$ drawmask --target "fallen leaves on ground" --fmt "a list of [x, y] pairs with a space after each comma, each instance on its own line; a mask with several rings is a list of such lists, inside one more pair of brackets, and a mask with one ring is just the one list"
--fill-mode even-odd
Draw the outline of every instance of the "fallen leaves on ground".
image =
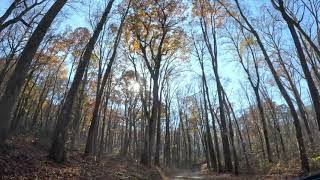
[[16, 138], [9, 141], [6, 147], [2, 148], [0, 152], [0, 179], [104, 179], [108, 180], [125, 179], [161, 179], [161, 178], [156, 169], [143, 166], [134, 160], [126, 158], [114, 156], [104, 156], [98, 161], [91, 157], [84, 157], [79, 153], [73, 153], [68, 157], [68, 161], [63, 164], [56, 163], [47, 158], [47, 152], [46, 150], [35, 145], [34, 141], [27, 138]]

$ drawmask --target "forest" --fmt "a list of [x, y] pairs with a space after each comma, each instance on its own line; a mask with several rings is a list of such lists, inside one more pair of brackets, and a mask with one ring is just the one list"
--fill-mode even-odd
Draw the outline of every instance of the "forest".
[[0, 179], [216, 179], [268, 179], [305, 177], [320, 173], [320, 0], [1, 0], [0, 5]]

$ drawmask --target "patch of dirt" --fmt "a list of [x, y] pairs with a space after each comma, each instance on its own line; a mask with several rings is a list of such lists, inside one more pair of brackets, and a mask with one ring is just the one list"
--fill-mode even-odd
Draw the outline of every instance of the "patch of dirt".
[[106, 156], [97, 161], [92, 157], [83, 158], [80, 152], [73, 153], [68, 157], [68, 161], [63, 164], [56, 163], [47, 158], [47, 152], [43, 147], [39, 147], [32, 138], [22, 137], [14, 138], [8, 141], [7, 145], [0, 150], [0, 179], [102, 179], [110, 180], [125, 179], [138, 179], [136, 180], [150, 179], [154, 180], [161, 179], [161, 176], [155, 168], [149, 168], [141, 165], [134, 160], [130, 159], [112, 156]]
[[[165, 169], [166, 173], [163, 173], [167, 175], [164, 179], [167, 180], [187, 180], [191, 179], [212, 180], [253, 180], [257, 179], [262, 180], [291, 180], [296, 178], [294, 176], [286, 175], [251, 175], [241, 174], [237, 176], [233, 174], [227, 173], [220, 173], [209, 171], [206, 169], [202, 169], [198, 171], [193, 171], [190, 169], [170, 169], [172, 170]], [[163, 171], [159, 170], [160, 174]]]

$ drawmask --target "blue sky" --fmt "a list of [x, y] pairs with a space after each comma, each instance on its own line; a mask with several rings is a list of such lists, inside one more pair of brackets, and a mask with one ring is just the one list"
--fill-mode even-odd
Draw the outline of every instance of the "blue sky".
[[8, 0], [1, 0], [0, 5], [0, 14], [1, 16], [4, 12], [6, 8], [7, 10], [8, 5], [9, 7], [10, 1]]
[[[243, 72], [241, 67], [239, 63], [235, 62], [235, 57], [231, 56], [230, 52], [226, 50], [221, 46], [223, 48], [219, 48], [219, 67], [220, 75], [222, 79], [225, 89], [226, 89], [231, 101], [235, 103], [237, 107], [238, 106], [248, 104], [239, 96], [238, 92], [241, 91], [239, 81], [243, 82], [246, 81], [246, 76]], [[64, 30], [67, 26], [71, 26], [73, 30], [78, 27], [89, 27], [88, 21], [88, 17], [89, 7], [92, 7], [93, 11], [97, 9], [96, 1], [90, 5], [90, 1], [86, 1], [87, 5], [83, 5], [79, 3], [73, 3], [68, 5], [70, 6], [65, 7], [60, 20], [61, 22], [59, 29]], [[259, 15], [260, 11], [261, 11], [260, 7], [265, 3], [270, 1], [262, 0], [246, 0], [247, 5], [246, 8], [250, 8], [250, 13], [257, 15]], [[194, 81], [195, 74], [191, 74], [187, 72], [180, 78], [177, 81], [181, 82], [181, 80], [187, 83], [195, 82]], [[10, 5], [11, 1], [7, 0], [1, 0], [0, 14], [3, 14], [4, 10]], [[213, 74], [211, 64], [210, 62], [206, 62], [206, 70], [208, 78], [212, 78]], [[195, 59], [191, 59], [191, 63], [190, 65], [195, 72], [200, 72], [199, 65]], [[279, 103], [284, 103], [279, 93], [276, 91], [274, 100]], [[213, 91], [215, 86], [212, 80], [209, 84]], [[235, 109], [240, 109], [236, 107]]]

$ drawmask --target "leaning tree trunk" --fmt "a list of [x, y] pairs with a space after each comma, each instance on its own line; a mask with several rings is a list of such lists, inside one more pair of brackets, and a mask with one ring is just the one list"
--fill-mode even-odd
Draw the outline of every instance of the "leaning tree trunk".
[[266, 119], [264, 114], [264, 110], [262, 105], [260, 96], [258, 87], [254, 87], [254, 91], [255, 93], [258, 106], [258, 108], [262, 124], [262, 127], [264, 138], [266, 145], [267, 153], [267, 157], [270, 164], [272, 161], [272, 155], [271, 151], [269, 138], [269, 134], [267, 130], [267, 126]]
[[107, 81], [111, 72], [111, 69], [114, 61], [116, 57], [117, 50], [121, 36], [122, 32], [122, 29], [126, 15], [128, 11], [128, 8], [126, 12], [123, 16], [115, 39], [115, 40], [112, 54], [108, 63], [107, 68], [104, 75], [101, 85], [97, 94], [95, 104], [92, 118], [91, 123], [89, 130], [88, 135], [86, 146], [84, 154], [87, 155], [92, 154], [93, 152], [93, 143], [95, 138], [94, 133], [96, 130], [97, 132], [98, 124], [98, 114], [100, 107], [101, 102], [104, 89], [107, 83]]
[[203, 83], [203, 94], [204, 106], [204, 110], [206, 134], [206, 138], [208, 147], [207, 150], [210, 156], [209, 157], [209, 161], [211, 164], [214, 171], [218, 170], [217, 169], [217, 165], [215, 153], [212, 141], [211, 131], [209, 125], [209, 120], [207, 111], [208, 107], [207, 106], [207, 102], [205, 94], [204, 81], [205, 76], [202, 77]]
[[21, 1], [22, 0], [14, 0], [5, 12], [0, 18], [0, 27], [12, 13], [13, 11], [16, 7]]
[[1, 97], [0, 104], [0, 118], [1, 116], [0, 125], [0, 145], [4, 143], [7, 137], [12, 117], [16, 104], [17, 99], [19, 95], [25, 80], [25, 77], [30, 67], [33, 58], [45, 35], [52, 23], [55, 18], [64, 5], [66, 4], [67, 0], [57, 0], [50, 8], [41, 20], [35, 30], [32, 34], [23, 50], [17, 63], [14, 71], [12, 75], [9, 79], [3, 96]]
[[223, 104], [222, 84], [221, 83], [218, 71], [217, 46], [216, 32], [216, 28], [214, 24], [211, 25], [212, 30], [213, 44], [209, 39], [208, 30], [206, 21], [202, 20], [201, 22], [202, 34], [205, 40], [207, 49], [208, 49], [211, 60], [213, 70], [215, 78], [217, 88], [219, 107], [220, 114], [221, 128], [221, 135], [223, 151], [223, 155], [225, 164], [225, 170], [228, 172], [232, 172], [233, 167], [232, 166], [231, 153], [229, 145], [229, 141], [228, 137], [226, 119]]
[[202, 75], [204, 76], [203, 80], [204, 82], [205, 92], [207, 99], [210, 113], [212, 121], [213, 130], [214, 142], [216, 150], [218, 167], [217, 171], [219, 172], [223, 171], [221, 163], [220, 153], [219, 148], [219, 144], [218, 139], [216, 126], [215, 121], [214, 111], [212, 107], [211, 101], [209, 95], [209, 89], [207, 83], [206, 77], [204, 73], [204, 68], [202, 63]]
[[298, 105], [298, 108], [300, 112], [300, 114], [306, 128], [306, 130], [309, 140], [312, 146], [314, 143], [313, 137], [312, 135], [309, 124], [306, 112], [304, 106], [304, 105], [298, 92], [297, 88], [295, 84], [290, 76], [289, 72], [288, 71], [285, 66], [284, 62], [280, 53], [280, 51], [277, 47], [277, 54], [279, 58], [279, 62], [282, 67], [283, 70], [291, 87], [293, 94], [296, 100], [296, 104]]
[[[225, 97], [228, 95], [224, 94], [224, 98], [223, 97], [225, 105], [225, 106], [227, 113], [228, 118], [229, 120], [228, 124], [230, 136], [231, 146], [232, 146], [232, 150], [234, 161], [234, 171], [235, 175], [239, 175], [239, 162], [234, 141], [234, 131], [233, 131], [231, 115], [230, 109], [225, 99], [226, 99]], [[235, 119], [234, 119], [235, 121], [237, 120]], [[231, 106], [230, 103], [229, 105]]]
[[53, 138], [51, 148], [48, 156], [58, 162], [63, 162], [65, 159], [65, 149], [64, 145], [65, 145], [66, 134], [67, 128], [71, 118], [72, 107], [74, 103], [73, 102], [77, 93], [80, 83], [83, 77], [85, 71], [90, 61], [92, 52], [100, 33], [103, 29], [103, 27], [107, 19], [107, 17], [112, 7], [114, 0], [110, 0], [108, 4], [92, 36], [86, 46], [83, 56], [80, 61], [77, 69], [70, 89], [67, 95], [64, 103], [59, 114], [57, 124]]
[[[233, 0], [235, 1], [241, 17], [242, 17], [246, 25], [248, 26], [250, 31], [253, 35], [257, 41], [258, 44], [262, 52], [266, 62], [271, 72], [282, 95], [290, 109], [296, 131], [296, 137], [298, 144], [301, 163], [302, 170], [309, 173], [310, 169], [308, 159], [306, 152], [302, 131], [301, 124], [300, 126], [299, 118], [292, 101], [289, 95], [281, 81], [273, 65], [271, 60], [268, 55], [267, 51], [265, 48], [259, 35], [243, 13], [238, 0]], [[231, 15], [233, 14], [229, 12], [230, 16]], [[245, 25], [241, 24], [239, 25], [243, 26]]]
[[318, 123], [319, 131], [320, 129], [320, 96], [317, 88], [313, 80], [310, 70], [309, 70], [305, 55], [303, 51], [303, 49], [294, 25], [294, 20], [290, 18], [285, 9], [283, 0], [279, 0], [279, 5], [276, 9], [280, 11], [284, 20], [285, 20], [289, 29], [295, 45], [296, 49], [300, 62], [300, 63], [306, 79], [312, 99], [313, 104], [315, 113], [316, 113], [316, 118]]
[[[245, 143], [239, 126], [238, 121], [236, 117], [235, 113], [228, 98], [228, 96], [226, 96], [226, 100], [229, 105], [232, 115], [236, 125], [236, 129], [237, 129], [241, 144], [242, 148], [245, 158], [247, 170], [249, 173], [251, 169], [249, 162], [248, 154], [247, 152]], [[223, 93], [226, 94], [224, 90], [223, 88]]]

